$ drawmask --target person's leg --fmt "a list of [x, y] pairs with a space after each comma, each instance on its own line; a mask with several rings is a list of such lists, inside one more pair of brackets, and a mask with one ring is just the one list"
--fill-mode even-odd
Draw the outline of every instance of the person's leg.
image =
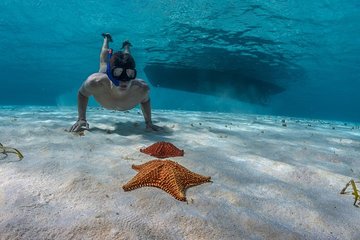
[[107, 68], [108, 54], [109, 46], [109, 42], [112, 42], [112, 38], [110, 34], [108, 33], [104, 33], [101, 35], [105, 38], [104, 39], [100, 55], [100, 65], [99, 72], [105, 73]]

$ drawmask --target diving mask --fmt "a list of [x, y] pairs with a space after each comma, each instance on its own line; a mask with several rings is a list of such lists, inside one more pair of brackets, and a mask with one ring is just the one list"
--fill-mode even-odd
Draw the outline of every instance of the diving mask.
[[136, 69], [126, 68], [118, 67], [114, 67], [112, 70], [112, 74], [115, 79], [122, 81], [129, 81], [136, 78]]

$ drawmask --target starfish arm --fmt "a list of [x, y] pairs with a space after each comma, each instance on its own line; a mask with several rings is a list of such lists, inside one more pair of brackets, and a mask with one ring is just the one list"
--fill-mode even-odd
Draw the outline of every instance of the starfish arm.
[[154, 165], [155, 163], [160, 165], [164, 163], [163, 162], [162, 160], [154, 160], [147, 162], [143, 164], [137, 165], [133, 164], [132, 166], [132, 170], [133, 169], [137, 171], [142, 171], [140, 170], [145, 169], [149, 167], [150, 165]]
[[152, 183], [146, 186], [153, 187], [155, 187], [160, 189], [166, 192], [171, 195], [176, 199], [182, 201], [186, 201], [185, 193], [183, 189], [179, 186], [175, 185], [177, 184], [171, 185], [167, 185], [170, 183], [159, 182], [161, 183], [152, 182], [154, 183]]
[[206, 182], [210, 182], [211, 181], [211, 177], [204, 176], [193, 172], [187, 169], [179, 164], [175, 162], [174, 163], [177, 169], [177, 172], [180, 173], [179, 176], [181, 179], [178, 180], [182, 182], [183, 182], [185, 188], [189, 187], [199, 185]]
[[[140, 172], [127, 183], [122, 187], [124, 191], [129, 191], [146, 186], [150, 186], [151, 182], [151, 181], [154, 176], [152, 173], [144, 174]], [[148, 177], [149, 176], [151, 177]]]

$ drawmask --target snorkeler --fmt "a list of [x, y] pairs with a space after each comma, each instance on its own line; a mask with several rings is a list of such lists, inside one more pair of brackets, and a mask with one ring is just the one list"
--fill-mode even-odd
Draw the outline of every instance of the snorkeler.
[[131, 43], [128, 41], [124, 41], [122, 45], [123, 50], [112, 54], [112, 49], [109, 49], [109, 42], [112, 42], [112, 36], [108, 33], [103, 33], [104, 40], [100, 55], [100, 67], [99, 72], [90, 75], [84, 82], [80, 88], [78, 94], [78, 119], [69, 130], [75, 132], [89, 128], [86, 118], [86, 111], [88, 103], [88, 98], [92, 95], [98, 103], [107, 109], [124, 111], [134, 108], [136, 105], [141, 104], [141, 108], [144, 118], [147, 130], [160, 131], [162, 128], [152, 123], [151, 116], [151, 108], [149, 94], [149, 87], [145, 81], [136, 78], [135, 61], [130, 52]]

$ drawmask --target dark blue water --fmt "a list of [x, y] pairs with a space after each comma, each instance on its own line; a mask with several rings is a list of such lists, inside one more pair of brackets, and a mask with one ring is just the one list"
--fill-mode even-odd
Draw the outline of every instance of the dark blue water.
[[[101, 32], [110, 32], [114, 39], [113, 48], [118, 50], [123, 40], [129, 39], [133, 44], [132, 52], [137, 62], [138, 76], [150, 82], [144, 70], [148, 66], [160, 66], [170, 71], [179, 66], [184, 70], [191, 69], [191, 76], [181, 80], [181, 73], [174, 71], [167, 83], [151, 87], [153, 108], [179, 109], [211, 111], [229, 111], [271, 114], [352, 121], [360, 122], [360, 4], [357, 0], [339, 1], [209, 1], [174, 1], [164, 0], [144, 1], [140, 0], [124, 1], [77, 1], [40, 0], [34, 1], [2, 0], [0, 4], [0, 70], [0, 105], [76, 105], [76, 93], [82, 82], [90, 74], [98, 70], [99, 53], [102, 42]], [[199, 91], [195, 91], [189, 84], [205, 78], [204, 85], [198, 85]], [[272, 94], [265, 82], [281, 88], [281, 92]], [[236, 81], [245, 80], [253, 87], [240, 89]], [[241, 99], [230, 97], [220, 88], [224, 85], [234, 96], [238, 92]], [[225, 74], [223, 79], [213, 72], [220, 72]], [[177, 88], [171, 81], [182, 84]], [[205, 93], [200, 90], [209, 89], [214, 89]], [[235, 82], [231, 82], [231, 75]]]

